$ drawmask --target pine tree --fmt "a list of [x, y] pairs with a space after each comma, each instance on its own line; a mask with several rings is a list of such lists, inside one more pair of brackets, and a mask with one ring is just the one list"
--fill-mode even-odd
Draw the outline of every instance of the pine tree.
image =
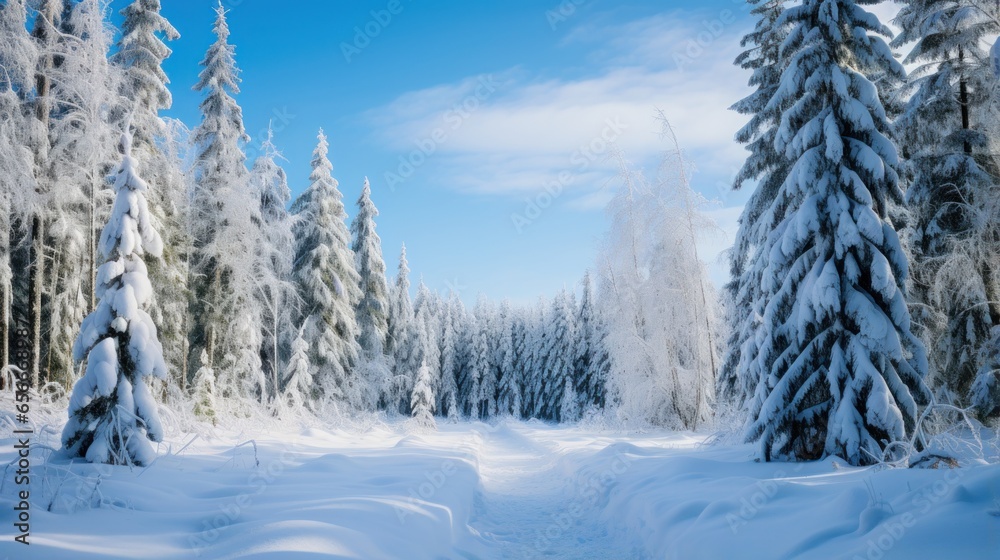
[[185, 388], [187, 365], [187, 262], [190, 243], [178, 202], [186, 199], [185, 182], [174, 161], [159, 146], [168, 133], [158, 111], [169, 109], [173, 99], [168, 88], [169, 80], [161, 66], [171, 53], [165, 42], [179, 39], [179, 33], [160, 13], [160, 0], [135, 0], [119, 12], [124, 18], [116, 52], [110, 60], [122, 69], [123, 74], [119, 89], [135, 131], [134, 152], [136, 160], [149, 176], [157, 178], [157, 189], [150, 193], [149, 207], [165, 245], [163, 257], [148, 263], [154, 295], [151, 305], [151, 314], [160, 328], [160, 337], [164, 345], [166, 361], [179, 385]]
[[472, 347], [474, 327], [472, 320], [463, 303], [456, 293], [452, 293], [449, 303], [452, 346], [454, 355], [452, 362], [454, 370], [451, 378], [447, 377], [446, 372], [442, 372], [442, 379], [447, 382], [454, 381], [455, 399], [459, 408], [456, 414], [463, 414], [467, 409], [473, 393], [472, 372]]
[[385, 353], [385, 346], [388, 329], [387, 323], [389, 307], [385, 265], [382, 255], [381, 242], [376, 230], [375, 218], [380, 214], [371, 199], [371, 188], [366, 176], [358, 203], [358, 213], [351, 225], [351, 232], [354, 237], [352, 248], [360, 281], [361, 298], [356, 307], [356, 315], [358, 327], [358, 341], [361, 352], [361, 373], [364, 386], [369, 396], [365, 399], [369, 408], [388, 406], [387, 397], [391, 391], [392, 375]]
[[459, 407], [456, 400], [456, 393], [451, 391], [448, 395], [447, 406], [447, 418], [450, 423], [457, 423], [459, 419], [460, 414]]
[[567, 377], [559, 408], [559, 422], [574, 422], [580, 419], [580, 415], [579, 398], [574, 387], [574, 383], [571, 377]]
[[100, 196], [106, 173], [117, 163], [113, 152], [121, 130], [112, 124], [111, 108], [120, 74], [108, 64], [107, 56], [113, 36], [106, 22], [104, 6], [99, 0], [83, 0], [72, 5], [65, 5], [59, 20], [58, 37], [52, 45], [53, 65], [48, 72], [48, 152], [43, 168], [50, 181], [46, 211], [44, 244], [49, 246], [46, 296], [43, 300], [43, 329], [50, 336], [43, 341], [42, 366], [48, 380], [61, 382], [68, 387], [73, 380], [72, 347], [75, 333], [73, 329], [91, 307], [93, 300], [84, 297], [84, 292], [90, 292], [96, 275], [97, 262], [96, 239], [99, 220], [104, 219], [109, 200]]
[[309, 346], [304, 337], [304, 328], [300, 328], [291, 346], [291, 356], [289, 360], [284, 393], [286, 401], [294, 408], [310, 405], [315, 399], [316, 387], [314, 381], [314, 372], [309, 360]]
[[208, 362], [207, 352], [203, 350], [200, 355], [199, 359], [201, 366], [196, 372], [193, 382], [194, 392], [194, 404], [193, 411], [195, 415], [210, 421], [215, 425], [217, 418], [217, 409], [215, 375]]
[[990, 134], [997, 129], [997, 118], [992, 109], [995, 79], [982, 43], [1000, 33], [1000, 9], [991, 2], [975, 1], [967, 4], [938, 0], [913, 0], [905, 4], [895, 20], [902, 30], [892, 45], [915, 44], [904, 62], [917, 65], [903, 92], [911, 94], [903, 114], [894, 125], [913, 177], [905, 198], [913, 220], [908, 229], [912, 271], [910, 300], [916, 327], [930, 350], [930, 382], [939, 398], [965, 406], [978, 366], [977, 356], [989, 339], [991, 329], [1000, 323], [1000, 292], [990, 284], [1000, 265], [1000, 241], [977, 239], [988, 215], [986, 206], [1000, 195], [1000, 174], [991, 153]]
[[[17, 251], [16, 242], [26, 236], [25, 226], [30, 220], [32, 194], [36, 190], [32, 154], [30, 148], [29, 123], [33, 120], [27, 111], [33, 79], [33, 69], [37, 66], [38, 55], [35, 45], [26, 29], [27, 9], [25, 0], [9, 0], [0, 6], [0, 68], [5, 69], [0, 74], [0, 363], [2, 367], [15, 363], [11, 355], [15, 278], [19, 263], [14, 262], [21, 251]], [[21, 310], [26, 311], [26, 304], [21, 304]]]
[[522, 416], [528, 418], [539, 418], [539, 412], [544, 406], [545, 398], [544, 391], [547, 374], [545, 367], [546, 363], [547, 339], [553, 334], [548, 332], [547, 321], [547, 305], [544, 298], [540, 298], [532, 311], [528, 313], [522, 350], [520, 352], [522, 363], [524, 384], [522, 398]]
[[169, 80], [162, 68], [163, 63], [172, 53], [164, 41], [179, 40], [179, 32], [160, 14], [161, 0], [134, 0], [119, 13], [124, 17], [117, 51], [111, 61], [125, 68], [125, 75], [122, 84], [122, 94], [131, 105], [129, 109], [136, 132], [134, 141], [137, 159], [139, 154], [152, 158], [154, 154], [143, 151], [155, 152], [157, 140], [165, 134], [164, 124], [158, 113], [162, 110], [169, 109], [172, 103], [172, 96], [168, 88]]
[[468, 386], [467, 401], [464, 405], [465, 411], [471, 419], [476, 420], [487, 417], [487, 393], [483, 388], [483, 378], [491, 368], [488, 325], [486, 321], [484, 305], [481, 299], [476, 305], [470, 326], [472, 330], [470, 336]]
[[576, 328], [573, 315], [574, 311], [568, 294], [564, 289], [554, 299], [547, 318], [545, 342], [542, 353], [544, 357], [543, 375], [540, 386], [540, 396], [535, 403], [534, 416], [544, 419], [557, 421], [560, 417], [563, 394], [568, 381], [572, 386], [576, 345], [575, 346]]
[[355, 334], [358, 330], [354, 312], [361, 297], [354, 256], [349, 246], [350, 235], [345, 223], [346, 215], [337, 181], [331, 175], [332, 165], [327, 157], [328, 145], [326, 136], [320, 131], [312, 162], [311, 184], [292, 206], [295, 219], [293, 230], [296, 243], [293, 273], [301, 300], [298, 324], [307, 324], [305, 338], [311, 348], [309, 360], [318, 370], [316, 382], [324, 398], [353, 409], [361, 409], [362, 392], [354, 372], [360, 356]]
[[[235, 202], [246, 207], [247, 200], [238, 196], [238, 191], [246, 185], [247, 173], [242, 145], [247, 139], [240, 107], [232, 96], [239, 93], [239, 73], [235, 61], [235, 49], [228, 41], [230, 34], [224, 7], [220, 4], [216, 9], [216, 19], [213, 30], [217, 38], [201, 62], [202, 69], [195, 89], [205, 94], [200, 106], [203, 121], [193, 132], [195, 186], [191, 203], [192, 235], [195, 241], [191, 285], [192, 289], [191, 312], [193, 324], [190, 330], [191, 360], [198, 358], [202, 349], [207, 351], [210, 368], [226, 376], [225, 366], [216, 367], [234, 345], [232, 341], [223, 339], [226, 335], [227, 314], [233, 312], [230, 285], [236, 275], [224, 265], [227, 260], [242, 264], [250, 253], [239, 253], [218, 240], [220, 234], [233, 227], [225, 219], [244, 215], [233, 207]], [[247, 242], [237, 235], [229, 235], [239, 241]]]
[[495, 364], [498, 372], [497, 407], [499, 414], [520, 417], [522, 373], [515, 365], [516, 356], [514, 328], [515, 319], [513, 311], [509, 302], [505, 299], [501, 305], [495, 328], [496, 334]]
[[576, 318], [577, 332], [577, 342], [575, 358], [575, 375], [576, 382], [575, 391], [579, 398], [579, 407], [581, 411], [591, 408], [603, 408], [605, 397], [605, 386], [609, 363], [604, 337], [605, 328], [596, 311], [590, 274], [588, 270], [582, 282], [582, 295]]
[[391, 356], [391, 364], [393, 375], [391, 396], [387, 401], [389, 407], [405, 414], [409, 409], [409, 397], [412, 390], [412, 372], [418, 371], [421, 361], [420, 342], [409, 292], [410, 288], [409, 271], [405, 245], [401, 251], [398, 271], [390, 298], [391, 302], [388, 319], [387, 349]]
[[[462, 334], [462, 316], [464, 309], [458, 295], [453, 292], [442, 310], [441, 355], [441, 388], [438, 392], [438, 410], [452, 416], [451, 403], [458, 402], [458, 379], [463, 368], [460, 362], [460, 357]], [[453, 413], [458, 414], [457, 410]]]
[[[441, 394], [441, 374], [440, 370], [441, 358], [441, 325], [440, 298], [435, 294], [421, 281], [418, 287], [414, 304], [415, 322], [415, 328], [417, 335], [418, 358], [420, 362], [426, 364], [431, 371], [432, 387], [435, 394]], [[410, 372], [410, 387], [415, 381], [415, 372]]]
[[886, 442], [901, 440], [914, 429], [917, 402], [928, 398], [922, 379], [927, 367], [923, 345], [910, 331], [910, 319], [905, 300], [906, 260], [888, 215], [890, 201], [902, 197], [897, 182], [895, 148], [886, 136], [889, 126], [875, 85], [865, 76], [904, 72], [878, 34], [887, 33], [877, 19], [852, 1], [808, 0], [786, 10], [778, 22], [792, 25], [780, 55], [789, 62], [782, 75], [782, 85], [767, 104], [785, 107], [774, 146], [789, 159], [790, 172], [767, 211], [776, 221], [765, 246], [770, 263], [762, 284], [766, 302], [758, 362], [762, 372], [751, 403], [746, 438], [758, 443], [764, 460], [785, 458], [808, 459], [835, 454], [856, 465], [880, 460]]
[[430, 368], [426, 364], [422, 364], [418, 371], [411, 398], [410, 406], [412, 416], [420, 426], [433, 429], [437, 426], [433, 416], [435, 399], [433, 394], [431, 374]]
[[475, 311], [478, 327], [477, 338], [475, 347], [476, 355], [474, 366], [477, 371], [475, 376], [479, 382], [479, 394], [476, 400], [480, 416], [487, 419], [497, 416], [498, 371], [497, 354], [495, 347], [501, 328], [499, 324], [500, 319], [494, 307], [481, 297]]
[[781, 17], [787, 2], [783, 0], [748, 0], [753, 7], [751, 12], [757, 19], [755, 29], [742, 38], [741, 45], [746, 49], [735, 61], [738, 66], [752, 72], [749, 84], [755, 90], [731, 108], [751, 119], [736, 135], [736, 141], [745, 144], [750, 154], [735, 178], [734, 188], [738, 189], [749, 180], [758, 182], [739, 219], [740, 226], [729, 259], [731, 281], [726, 286], [726, 319], [729, 329], [727, 348], [717, 380], [716, 393], [721, 402], [741, 407], [756, 385], [761, 373], [754, 367], [757, 351], [757, 332], [763, 312], [761, 282], [768, 260], [763, 247], [774, 220], [766, 211], [788, 174], [789, 166], [785, 158], [775, 147], [775, 140], [784, 105], [769, 103], [780, 85], [782, 71], [788, 62], [780, 56], [780, 47], [787, 37], [789, 26]]
[[121, 141], [122, 162], [116, 174], [114, 187], [116, 195], [111, 217], [101, 236], [100, 250], [106, 261], [98, 273], [100, 301], [97, 308], [84, 320], [74, 347], [74, 360], [87, 360], [86, 373], [74, 386], [70, 401], [69, 418], [63, 432], [63, 444], [69, 455], [83, 457], [92, 462], [145, 465], [153, 460], [155, 453], [147, 441], [161, 441], [163, 434], [155, 404], [146, 385], [147, 377], [166, 378], [167, 372], [155, 326], [146, 311], [152, 290], [143, 261], [144, 255], [157, 256], [162, 250], [162, 241], [152, 226], [144, 194], [149, 188], [139, 175], [131, 151], [131, 136], [126, 132]]
[[257, 293], [263, 321], [261, 331], [264, 344], [260, 350], [264, 375], [268, 378], [272, 396], [277, 397], [280, 390], [279, 373], [282, 368], [282, 359], [288, 356], [282, 348], [288, 342], [282, 338], [291, 319], [290, 311], [296, 297], [291, 279], [292, 254], [289, 250], [294, 244], [291, 227], [291, 219], [286, 209], [290, 196], [286, 173], [277, 162], [280, 155], [273, 142], [273, 136], [269, 127], [267, 137], [261, 147], [261, 152], [250, 171], [250, 196], [260, 203], [260, 238], [256, 253], [255, 274], [261, 279], [260, 288]]

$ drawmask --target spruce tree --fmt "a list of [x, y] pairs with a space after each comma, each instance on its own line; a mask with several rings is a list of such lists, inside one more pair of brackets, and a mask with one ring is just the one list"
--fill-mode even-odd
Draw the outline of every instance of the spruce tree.
[[788, 35], [788, 24], [780, 19], [787, 1], [783, 0], [747, 0], [753, 7], [750, 12], [758, 19], [754, 29], [743, 38], [740, 45], [746, 49], [736, 58], [736, 64], [752, 73], [748, 84], [755, 90], [731, 108], [751, 119], [736, 135], [736, 140], [745, 145], [750, 154], [738, 173], [733, 188], [739, 190], [747, 181], [756, 181], [757, 185], [740, 216], [738, 233], [729, 255], [731, 281], [725, 287], [725, 307], [729, 333], [727, 348], [716, 383], [717, 397], [721, 402], [741, 406], [755, 387], [760, 374], [754, 366], [757, 350], [757, 332], [762, 314], [761, 278], [767, 265], [766, 252], [762, 250], [768, 230], [775, 224], [767, 209], [787, 175], [789, 164], [775, 146], [775, 139], [784, 106], [769, 103], [778, 89], [785, 61], [780, 55], [780, 47]]
[[417, 373], [415, 382], [411, 397], [410, 407], [412, 412], [412, 416], [420, 426], [427, 428], [436, 428], [436, 423], [433, 416], [435, 399], [433, 394], [431, 374], [430, 368], [426, 364], [422, 364]]
[[918, 330], [928, 347], [930, 359], [930, 384], [939, 398], [964, 406], [969, 403], [969, 392], [979, 367], [978, 355], [989, 339], [991, 329], [1000, 323], [1000, 292], [992, 281], [1000, 271], [1000, 240], [980, 237], [989, 227], [988, 206], [1000, 196], [1000, 178], [989, 137], [999, 125], [993, 108], [995, 79], [982, 43], [1000, 33], [1000, 11], [994, 3], [976, 0], [966, 4], [939, 0], [912, 0], [905, 3], [895, 21], [902, 31], [893, 42], [893, 46], [913, 45], [904, 62], [916, 65], [903, 92], [909, 95], [905, 110], [894, 125], [912, 177], [905, 197], [912, 219], [908, 229], [912, 273], [910, 300]]
[[358, 326], [358, 341], [361, 352], [360, 373], [368, 395], [366, 399], [368, 407], [380, 406], [386, 407], [392, 379], [391, 372], [385, 353], [389, 307], [385, 265], [382, 254], [381, 241], [376, 231], [375, 219], [379, 213], [371, 199], [371, 188], [366, 176], [361, 194], [357, 202], [358, 212], [350, 227], [353, 238], [352, 249], [354, 253], [361, 295], [356, 308], [356, 318]]
[[609, 360], [604, 338], [605, 327], [597, 312], [589, 270], [582, 281], [582, 295], [576, 318], [577, 332], [577, 343], [575, 356], [574, 377], [576, 381], [575, 391], [579, 399], [579, 408], [581, 412], [590, 408], [600, 408], [604, 407], [605, 387], [609, 365]]
[[497, 410], [499, 414], [520, 417], [522, 373], [515, 365], [516, 356], [514, 331], [515, 317], [509, 301], [505, 300], [501, 303], [500, 312], [497, 318], [495, 360], [499, 378], [497, 392]]
[[539, 396], [535, 402], [534, 415], [547, 420], [559, 420], [561, 411], [562, 400], [567, 382], [573, 383], [576, 330], [574, 318], [574, 310], [567, 292], [563, 290], [554, 299], [547, 317], [545, 337], [542, 349], [543, 362], [542, 377], [539, 381]]
[[899, 239], [888, 218], [890, 201], [901, 199], [896, 170], [898, 163], [895, 147], [886, 136], [890, 128], [876, 87], [866, 76], [903, 73], [881, 36], [888, 33], [876, 18], [853, 1], [808, 0], [785, 11], [777, 22], [791, 26], [780, 57], [788, 61], [779, 87], [767, 106], [785, 107], [774, 145], [787, 159], [791, 170], [765, 212], [775, 220], [764, 247], [769, 263], [761, 285], [765, 300], [760, 346], [756, 359], [761, 372], [750, 407], [746, 438], [759, 444], [762, 459], [810, 459], [835, 454], [855, 465], [880, 461], [886, 443], [901, 440], [914, 429], [918, 403], [929, 398], [922, 379], [927, 367], [923, 344], [912, 334], [905, 296], [907, 264]]
[[97, 307], [83, 322], [73, 350], [75, 361], [86, 360], [86, 374], [75, 384], [70, 398], [69, 419], [63, 431], [63, 444], [68, 453], [95, 462], [125, 465], [147, 465], [154, 459], [155, 453], [147, 441], [161, 442], [163, 433], [155, 404], [146, 384], [148, 377], [166, 378], [167, 371], [155, 325], [146, 311], [152, 291], [143, 259], [145, 255], [156, 256], [162, 251], [162, 241], [153, 227], [145, 198], [148, 186], [139, 175], [136, 162], [131, 155], [131, 136], [126, 132], [120, 142], [122, 162], [115, 175], [114, 189], [116, 196], [111, 216], [102, 233], [99, 248], [105, 260], [98, 273], [98, 292], [101, 299]]
[[349, 245], [350, 235], [345, 222], [346, 214], [337, 182], [331, 175], [332, 165], [327, 157], [328, 145], [326, 136], [320, 131], [312, 162], [311, 184], [292, 206], [295, 219], [293, 230], [296, 243], [293, 272], [301, 301], [298, 324], [306, 325], [305, 339], [310, 346], [309, 362], [318, 370], [316, 382], [323, 396], [337, 404], [358, 410], [362, 405], [362, 392], [354, 371], [359, 359], [355, 310], [361, 298], [359, 276], [355, 268], [355, 259]]
[[309, 361], [309, 346], [304, 337], [304, 329], [300, 328], [291, 346], [291, 355], [285, 380], [285, 388], [284, 393], [286, 401], [289, 405], [296, 408], [309, 405], [315, 401], [316, 387], [314, 381], [314, 370]]
[[391, 391], [386, 403], [389, 409], [405, 413], [409, 411], [409, 397], [412, 389], [411, 372], [419, 369], [420, 361], [419, 339], [412, 304], [409, 293], [410, 287], [408, 263], [404, 244], [401, 251], [397, 275], [390, 294], [390, 304], [387, 323], [386, 349], [390, 358], [390, 364], [392, 375]]
[[291, 279], [292, 254], [290, 250], [294, 245], [291, 228], [292, 220], [286, 209], [290, 196], [286, 173], [276, 161], [281, 157], [274, 144], [270, 127], [267, 137], [262, 144], [260, 156], [256, 159], [250, 172], [250, 196], [260, 203], [260, 229], [259, 244], [255, 252], [255, 274], [260, 280], [260, 288], [257, 292], [257, 299], [261, 308], [262, 320], [261, 330], [263, 342], [260, 352], [262, 360], [263, 371], [271, 388], [271, 396], [278, 396], [280, 389], [279, 373], [288, 353], [287, 327], [292, 319], [291, 312], [296, 297]]
[[206, 53], [195, 89], [205, 94], [200, 106], [202, 121], [192, 134], [191, 140], [194, 151], [194, 190], [191, 200], [191, 229], [194, 243], [190, 286], [192, 290], [191, 306], [190, 359], [195, 362], [203, 349], [207, 351], [209, 367], [222, 374], [220, 363], [233, 342], [224, 339], [227, 335], [228, 314], [233, 311], [225, 300], [229, 297], [234, 273], [224, 265], [227, 260], [246, 259], [249, 253], [240, 254], [218, 241], [219, 234], [231, 226], [225, 219], [242, 215], [231, 206], [237, 202], [244, 204], [237, 192], [246, 184], [247, 174], [243, 145], [247, 138], [243, 122], [242, 111], [233, 96], [239, 93], [239, 73], [235, 60], [235, 49], [229, 42], [230, 33], [224, 7], [220, 4], [216, 9], [216, 18], [213, 30], [216, 40]]
[[217, 417], [217, 409], [215, 376], [214, 372], [208, 364], [208, 359], [207, 352], [203, 350], [199, 356], [200, 368], [196, 371], [193, 382], [194, 393], [194, 402], [193, 411], [196, 416], [209, 420], [215, 425]]
[[[27, 12], [26, 0], [9, 0], [0, 6], [0, 65], [4, 70], [0, 75], [0, 368], [16, 362], [12, 358], [11, 345], [13, 341], [15, 274], [18, 270], [17, 256], [26, 252], [17, 248], [17, 241], [24, 238], [35, 185], [33, 162], [28, 131], [29, 123], [33, 120], [27, 111], [32, 89], [33, 71], [37, 64], [38, 54], [34, 43], [26, 28]], [[22, 313], [27, 310], [23, 302], [20, 306]]]

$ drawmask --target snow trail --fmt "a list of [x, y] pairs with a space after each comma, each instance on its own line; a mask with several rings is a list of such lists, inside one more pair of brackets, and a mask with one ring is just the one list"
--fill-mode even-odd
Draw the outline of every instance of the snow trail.
[[543, 442], [501, 424], [481, 434], [484, 439], [479, 447], [479, 471], [483, 491], [473, 512], [470, 525], [488, 545], [492, 554], [489, 558], [504, 559], [637, 559], [642, 557], [634, 551], [625, 550], [599, 519], [599, 494], [581, 487], [574, 471], [566, 468], [565, 456], [571, 453], [553, 443]]

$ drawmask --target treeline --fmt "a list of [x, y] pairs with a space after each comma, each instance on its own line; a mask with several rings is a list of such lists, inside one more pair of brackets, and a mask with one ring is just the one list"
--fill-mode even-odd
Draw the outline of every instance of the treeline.
[[[152, 292], [135, 297], [157, 327], [156, 335], [139, 337], [162, 351], [166, 374], [165, 397], [174, 402], [192, 402], [196, 413], [207, 418], [254, 403], [340, 411], [373, 410], [481, 418], [503, 415], [569, 421], [604, 406], [609, 359], [604, 344], [606, 329], [596, 310], [589, 277], [577, 293], [561, 292], [552, 302], [528, 309], [480, 301], [470, 313], [454, 293], [446, 299], [421, 285], [412, 304], [404, 247], [400, 269], [390, 287], [376, 226], [377, 210], [366, 178], [350, 224], [322, 130], [311, 160], [310, 185], [294, 202], [272, 138], [265, 139], [255, 160], [248, 162], [242, 112], [236, 100], [240, 81], [223, 6], [216, 8], [215, 41], [206, 53], [196, 89], [202, 92], [201, 121], [193, 130], [157, 115], [172, 102], [162, 63], [171, 53], [165, 42], [179, 36], [161, 14], [159, 0], [137, 0], [124, 9], [121, 31], [108, 27], [106, 2], [99, 0], [30, 2], [10, 0], [0, 6], [0, 181], [3, 185], [0, 213], [0, 289], [3, 295], [3, 363], [16, 366], [37, 390], [69, 390], [93, 361], [94, 341], [122, 336], [108, 315], [73, 347], [85, 316], [103, 309], [101, 295], [140, 291], [133, 275], [100, 277], [102, 260], [118, 263], [144, 259]], [[129, 240], [101, 241], [101, 230], [111, 218], [107, 236], [133, 235], [116, 206], [108, 175], [116, 168], [132, 177], [118, 196], [148, 204], [151, 225], [162, 240], [162, 251], [137, 250]], [[118, 315], [131, 321], [138, 311], [126, 313], [108, 303]], [[118, 370], [139, 358], [120, 355]], [[116, 255], [119, 247], [130, 247], [128, 256]]]

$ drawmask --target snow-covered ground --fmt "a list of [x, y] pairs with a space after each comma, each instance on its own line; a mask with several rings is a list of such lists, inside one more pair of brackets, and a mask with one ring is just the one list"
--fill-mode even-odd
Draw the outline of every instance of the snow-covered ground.
[[[830, 460], [808, 464], [753, 463], [747, 446], [704, 445], [704, 435], [659, 432], [634, 434], [524, 422], [440, 424], [437, 432], [419, 432], [410, 422], [357, 424], [348, 429], [323, 429], [297, 421], [256, 427], [252, 435], [234, 426], [173, 431], [159, 450], [160, 458], [148, 468], [125, 468], [42, 460], [51, 453], [43, 445], [58, 442], [58, 425], [44, 428], [33, 451], [30, 546], [14, 543], [10, 521], [15, 501], [14, 468], [6, 469], [0, 496], [3, 525], [0, 558], [74, 559], [105, 558], [354, 558], [365, 559], [512, 558], [634, 559], [655, 558], [1000, 558], [1000, 465], [978, 464], [959, 469], [852, 468]], [[15, 460], [10, 413], [2, 413], [0, 460], [8, 464]]]

